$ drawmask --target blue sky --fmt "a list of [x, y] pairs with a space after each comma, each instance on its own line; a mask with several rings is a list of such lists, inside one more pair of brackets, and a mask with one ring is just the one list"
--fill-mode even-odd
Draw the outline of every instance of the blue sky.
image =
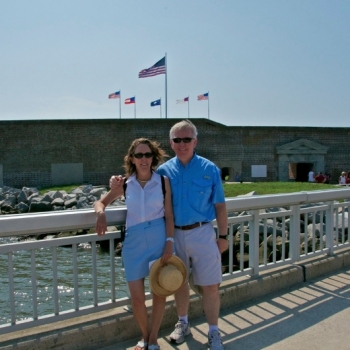
[[321, 126], [350, 127], [350, 0], [225, 0], [221, 1], [111, 0], [0, 0], [0, 120], [39, 119], [100, 119], [119, 118], [119, 100], [108, 100], [109, 93], [121, 90], [121, 118], [134, 118], [134, 105], [124, 105], [124, 99], [136, 95], [136, 118], [160, 118], [160, 107], [149, 107], [152, 101], [162, 98], [162, 117], [165, 118], [165, 75], [139, 79], [138, 72], [153, 65], [167, 53], [167, 73], [168, 118], [188, 118], [188, 104], [176, 105], [176, 100], [189, 96], [190, 118], [208, 118], [208, 101], [197, 101], [197, 96], [209, 91], [210, 119], [226, 125], [249, 126]]

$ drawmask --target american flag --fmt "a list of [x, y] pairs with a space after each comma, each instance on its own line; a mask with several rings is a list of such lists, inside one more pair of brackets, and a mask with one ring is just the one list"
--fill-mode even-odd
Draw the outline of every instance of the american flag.
[[166, 74], [165, 59], [165, 57], [164, 57], [156, 63], [151, 67], [146, 69], [141, 70], [139, 73], [139, 78], [145, 78], [154, 76], [162, 74]]
[[198, 95], [197, 100], [199, 101], [204, 100], [208, 100], [209, 98], [209, 93], [204, 93], [206, 94]]
[[189, 101], [189, 97], [185, 97], [184, 99], [177, 100], [176, 102], [177, 104], [181, 104]]
[[120, 98], [120, 91], [116, 91], [118, 92], [115, 92], [111, 94], [109, 94], [108, 98], [111, 99], [115, 99]]
[[135, 102], [135, 97], [133, 97], [125, 99], [125, 104], [134, 104]]

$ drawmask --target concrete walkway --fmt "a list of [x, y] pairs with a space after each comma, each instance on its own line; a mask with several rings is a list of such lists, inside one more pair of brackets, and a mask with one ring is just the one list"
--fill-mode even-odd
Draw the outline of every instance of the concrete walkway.
[[[222, 333], [225, 350], [233, 349], [238, 350], [244, 349], [255, 350], [261, 349], [276, 350], [315, 349], [319, 350], [326, 349], [334, 349], [341, 350], [350, 349], [350, 268], [347, 267], [325, 276], [313, 279], [297, 285], [236, 306], [221, 311], [219, 325]], [[168, 337], [173, 328], [164, 330], [160, 332], [159, 344], [162, 350], [173, 349], [188, 350], [207, 349], [207, 341], [206, 337], [207, 329], [205, 318], [191, 319], [192, 336], [188, 336], [185, 343], [178, 345], [168, 343]], [[137, 342], [137, 339], [102, 348], [98, 350], [114, 350], [125, 349], [132, 350]]]

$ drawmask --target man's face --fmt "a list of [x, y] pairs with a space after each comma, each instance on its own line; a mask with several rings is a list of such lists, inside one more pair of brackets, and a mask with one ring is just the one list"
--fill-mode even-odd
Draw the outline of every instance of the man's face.
[[[193, 133], [191, 129], [181, 129], [183, 130], [179, 130], [175, 131], [170, 142], [171, 146], [181, 163], [185, 165], [186, 164], [192, 159], [197, 142], [197, 139], [195, 139]], [[191, 138], [191, 141], [189, 143], [185, 143], [182, 139], [179, 143], [174, 142], [173, 139], [177, 139], [175, 138]]]

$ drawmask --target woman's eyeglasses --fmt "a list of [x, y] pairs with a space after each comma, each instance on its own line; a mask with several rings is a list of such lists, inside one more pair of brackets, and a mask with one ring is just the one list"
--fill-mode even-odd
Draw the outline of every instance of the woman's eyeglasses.
[[171, 140], [175, 143], [181, 143], [182, 140], [185, 143], [190, 143], [193, 139], [194, 138], [186, 137], [184, 138], [174, 138]]
[[153, 157], [153, 153], [151, 152], [147, 152], [145, 153], [136, 153], [132, 156], [134, 157], [138, 159], [144, 158], [142, 157], [145, 156], [146, 158], [150, 158]]

